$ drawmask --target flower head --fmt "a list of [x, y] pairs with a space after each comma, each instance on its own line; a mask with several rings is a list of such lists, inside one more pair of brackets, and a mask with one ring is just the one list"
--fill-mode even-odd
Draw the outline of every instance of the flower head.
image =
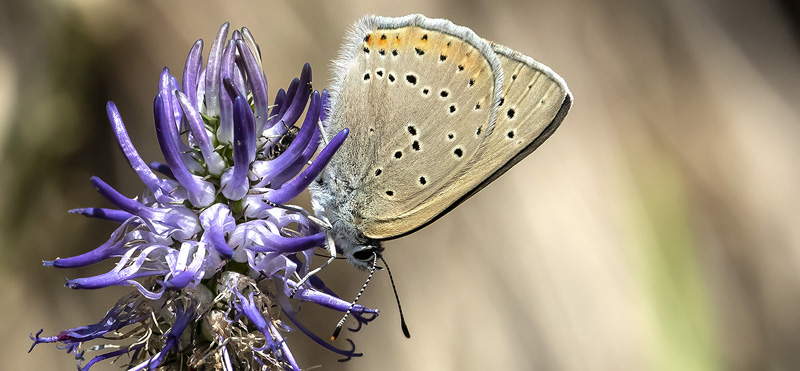
[[[360, 326], [374, 319], [378, 311], [342, 300], [313, 275], [304, 286], [297, 285], [310, 270], [309, 263], [316, 247], [325, 245], [325, 234], [305, 210], [281, 206], [300, 194], [321, 171], [348, 135], [346, 129], [331, 139], [307, 167], [321, 140], [317, 122], [325, 118], [328, 92], [311, 91], [311, 68], [307, 63], [285, 91], [279, 90], [272, 105], [267, 100], [267, 81], [262, 72], [260, 52], [249, 30], [234, 31], [229, 39], [229, 24], [220, 27], [204, 68], [202, 62], [203, 40], [196, 41], [188, 56], [180, 85], [167, 68], [162, 71], [153, 107], [158, 142], [166, 163], [146, 163], [134, 148], [117, 107], [110, 101], [106, 108], [116, 139], [126, 158], [147, 189], [140, 197], [127, 197], [96, 176], [90, 180], [95, 189], [116, 207], [75, 209], [70, 212], [120, 223], [107, 242], [83, 255], [43, 262], [47, 266], [62, 268], [80, 267], [115, 258], [116, 266], [108, 272], [95, 276], [67, 280], [67, 286], [74, 289], [94, 289], [112, 286], [133, 286], [136, 291], [118, 301], [98, 323], [67, 330], [50, 337], [30, 336], [35, 343], [59, 343], [83, 363], [86, 351], [104, 351], [79, 367], [85, 371], [98, 361], [129, 354], [131, 370], [153, 369], [171, 364], [181, 364], [196, 369], [282, 368], [299, 369], [284, 334], [292, 329], [285, 320], [323, 346], [348, 358], [359, 355], [352, 346], [342, 350], [326, 342], [298, 322], [292, 298], [344, 312], [350, 309]], [[109, 343], [87, 347], [87, 342], [98, 339]], [[295, 125], [305, 110], [305, 118], [299, 130]]]

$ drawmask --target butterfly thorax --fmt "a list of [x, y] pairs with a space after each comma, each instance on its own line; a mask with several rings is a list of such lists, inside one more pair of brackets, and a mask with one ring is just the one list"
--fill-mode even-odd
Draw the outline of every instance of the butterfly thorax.
[[352, 195], [357, 193], [349, 181], [326, 172], [309, 187], [312, 198], [312, 206], [317, 216], [329, 221], [331, 228], [329, 232], [334, 241], [337, 251], [343, 254], [350, 263], [362, 269], [367, 269], [373, 259], [373, 253], [380, 255], [383, 250], [380, 241], [366, 237], [360, 229], [362, 219], [360, 210], [362, 209]]

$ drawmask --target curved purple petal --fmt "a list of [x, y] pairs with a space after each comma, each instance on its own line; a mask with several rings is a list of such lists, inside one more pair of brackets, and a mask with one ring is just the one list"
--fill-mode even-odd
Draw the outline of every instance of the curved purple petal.
[[225, 234], [233, 231], [236, 227], [236, 223], [228, 207], [223, 204], [216, 204], [203, 211], [200, 215], [201, 224], [205, 232], [201, 238], [201, 242], [204, 242], [210, 245], [212, 249], [225, 259], [232, 259], [234, 252], [225, 239]]
[[225, 94], [224, 80], [233, 78], [233, 73], [235, 57], [235, 44], [234, 40], [229, 40], [226, 45], [222, 55], [219, 78], [219, 89], [216, 93], [218, 94], [220, 125], [216, 133], [217, 138], [220, 143], [226, 144], [230, 144], [234, 141], [233, 134], [234, 129], [233, 114], [233, 99], [229, 94]]
[[250, 250], [258, 252], [270, 252], [275, 251], [283, 253], [291, 253], [298, 252], [320, 246], [324, 246], [325, 238], [325, 233], [318, 233], [313, 235], [301, 237], [286, 237], [269, 233], [265, 233], [261, 236], [267, 243], [261, 246], [252, 245], [247, 247]]
[[[169, 106], [172, 112], [175, 125], [179, 133], [183, 131], [182, 125], [183, 121], [183, 112], [173, 92], [180, 91], [180, 86], [176, 78], [170, 74], [168, 69], [165, 68], [162, 73], [162, 83], [160, 87], [160, 91], [165, 100], [169, 102]], [[190, 148], [181, 142], [179, 144], [183, 144], [184, 149], [189, 150]]]
[[341, 355], [345, 356], [347, 360], [351, 359], [353, 357], [360, 357], [364, 354], [355, 352], [355, 346], [351, 340], [347, 339], [347, 340], [351, 346], [351, 350], [346, 350], [338, 348], [326, 342], [299, 322], [294, 314], [293, 315], [294, 310], [286, 307], [281, 303], [279, 303], [283, 312], [298, 329], [318, 344], [331, 351]]
[[[243, 93], [243, 90], [236, 86], [230, 79], [226, 78], [223, 82], [227, 93], [232, 100], [240, 97], [243, 103], [239, 116], [234, 116], [234, 126], [239, 125], [244, 129], [242, 140], [234, 144], [234, 146], [244, 144], [246, 149], [248, 164], [253, 162], [256, 156], [256, 147], [257, 143], [255, 131], [255, 118], [246, 97]], [[234, 115], [236, 115], [236, 109], [234, 106]]]
[[[315, 91], [312, 96], [308, 111], [302, 126], [294, 139], [286, 150], [277, 158], [272, 160], [260, 161], [255, 164], [253, 171], [260, 180], [253, 188], [262, 188], [267, 186], [278, 175], [284, 172], [296, 162], [302, 155], [307, 146], [311, 141], [314, 134], [317, 130], [316, 123], [318, 119], [321, 106], [320, 104], [319, 93]], [[272, 188], [277, 188], [273, 185]], [[297, 173], [296, 171], [292, 176]]]
[[147, 243], [154, 244], [168, 244], [172, 241], [168, 238], [149, 231], [137, 229], [131, 231], [130, 228], [141, 225], [141, 221], [137, 218], [133, 218], [126, 221], [112, 233], [111, 237], [104, 243], [92, 251], [72, 257], [64, 258], [58, 258], [53, 261], [45, 261], [43, 265], [61, 268], [72, 268], [85, 266], [99, 262], [109, 258], [123, 256], [124, 252], [130, 248], [139, 244]]
[[255, 132], [261, 134], [268, 118], [268, 112], [267, 81], [253, 53], [245, 40], [237, 40], [237, 47], [243, 60], [243, 65], [247, 74], [248, 79], [253, 97], [253, 101], [255, 109]]
[[191, 307], [187, 305], [186, 308], [178, 308], [178, 312], [173, 325], [168, 333], [164, 335], [164, 345], [162, 349], [152, 357], [146, 361], [128, 370], [128, 371], [153, 370], [163, 362], [169, 352], [178, 347], [179, 339], [188, 326], [194, 319], [194, 313]]
[[[40, 343], [47, 343], [60, 342], [69, 345], [100, 338], [111, 332], [115, 331], [134, 323], [140, 322], [149, 318], [150, 310], [144, 301], [140, 298], [139, 294], [134, 292], [123, 297], [108, 311], [100, 321], [94, 324], [61, 331], [58, 335], [50, 337], [42, 337], [38, 336], [44, 331], [41, 330], [35, 335], [30, 336], [34, 343], [31, 348]], [[76, 355], [80, 355], [75, 348]]]
[[196, 287], [205, 274], [204, 267], [206, 260], [206, 250], [203, 245], [192, 241], [192, 243], [187, 242], [183, 243], [178, 253], [167, 255], [166, 260], [171, 272], [165, 278], [163, 284], [165, 289], [170, 290], [177, 290], [189, 287], [190, 288]]
[[79, 214], [88, 217], [103, 219], [120, 223], [124, 222], [134, 215], [130, 213], [122, 210], [109, 209], [105, 208], [82, 208], [72, 209], [67, 212], [74, 214]]
[[240, 292], [236, 291], [235, 293], [239, 301], [234, 303], [237, 309], [237, 311], [245, 315], [256, 328], [259, 331], [263, 334], [266, 340], [266, 345], [258, 349], [262, 350], [269, 349], [274, 354], [279, 354], [280, 344], [275, 341], [273, 334], [268, 325], [268, 323], [261, 314], [261, 310], [257, 307], [253, 299], [254, 295], [252, 291], [247, 299]]
[[[154, 258], [149, 254], [164, 254], [168, 248], [164, 246], [155, 245], [146, 247], [142, 249], [131, 249], [127, 251], [115, 268], [108, 272], [99, 275], [71, 280], [67, 279], [66, 286], [73, 289], [97, 289], [111, 286], [122, 285], [138, 285], [133, 280], [138, 278], [165, 274], [169, 272], [169, 268], [158, 268], [150, 266], [144, 269], [142, 268], [149, 260]], [[140, 250], [140, 254], [135, 259], [131, 256]]]
[[135, 351], [143, 348], [145, 344], [141, 343], [140, 344], [136, 344], [114, 351], [102, 354], [94, 357], [88, 362], [82, 366], [79, 365], [79, 371], [87, 371], [95, 364], [100, 361], [111, 358], [115, 357]]
[[94, 187], [99, 193], [113, 204], [128, 213], [146, 218], [154, 216], [150, 213], [150, 209], [137, 201], [124, 196], [102, 180], [99, 177], [93, 176], [90, 181]]
[[279, 188], [287, 181], [297, 175], [310, 160], [317, 151], [320, 143], [320, 134], [319, 130], [314, 130], [312, 137], [301, 154], [292, 164], [279, 174], [274, 177], [270, 183], [270, 188]]
[[202, 39], [196, 41], [190, 51], [185, 64], [182, 82], [182, 91], [187, 97], [193, 108], [198, 107], [198, 89], [199, 75], [201, 72], [202, 61], [203, 41]]
[[134, 147], [131, 141], [121, 117], [121, 116], [114, 103], [109, 101], [106, 108], [108, 117], [111, 124], [119, 145], [123, 153], [127, 159], [132, 169], [134, 170], [145, 185], [156, 197], [160, 201], [165, 203], [178, 201], [170, 194], [175, 190], [169, 183], [165, 182], [156, 176], [140, 156]]
[[234, 128], [234, 166], [232, 170], [225, 173], [222, 178], [222, 192], [225, 197], [232, 200], [238, 200], [244, 197], [247, 193], [249, 189], [249, 180], [247, 176], [250, 166], [248, 148], [248, 141], [255, 139], [247, 137], [248, 127], [254, 126], [253, 115], [248, 104], [243, 97], [239, 96], [234, 100], [234, 121], [237, 123]]
[[184, 164], [181, 158], [177, 143], [179, 139], [179, 135], [175, 126], [171, 122], [167, 105], [160, 93], [155, 97], [154, 108], [154, 112], [158, 141], [166, 161], [179, 183], [187, 190], [190, 202], [194, 205], [200, 207], [209, 205], [214, 201], [215, 193], [213, 185], [206, 182], [191, 174]]
[[363, 306], [364, 305], [357, 304], [350, 309], [351, 303], [337, 297], [319, 291], [306, 289], [302, 287], [295, 292], [295, 297], [303, 301], [313, 302], [314, 303], [327, 308], [336, 310], [342, 312], [346, 312], [349, 308], [352, 314], [360, 315], [361, 314], [371, 314], [376, 315], [380, 312], [376, 309], [370, 309]]
[[266, 130], [278, 123], [281, 117], [290, 103], [291, 98], [293, 95], [292, 86], [296, 87], [299, 83], [299, 79], [295, 78], [290, 85], [288, 92], [281, 88], [276, 95], [274, 103], [264, 130], [265, 130], [264, 135], [267, 135]]
[[286, 111], [280, 119], [282, 121], [287, 125], [290, 126], [295, 123], [302, 113], [308, 101], [311, 91], [311, 87], [312, 73], [310, 64], [306, 63], [303, 68], [301, 74], [294, 97], [292, 99], [291, 105], [287, 107]]
[[201, 116], [199, 112], [194, 107], [187, 96], [180, 91], [176, 91], [177, 98], [183, 110], [189, 124], [190, 129], [195, 140], [199, 147], [209, 172], [212, 175], [217, 176], [221, 175], [225, 167], [225, 163], [220, 154], [216, 152], [209, 138]]
[[344, 141], [349, 133], [349, 129], [344, 129], [336, 135], [320, 153], [315, 161], [299, 175], [290, 181], [283, 184], [280, 188], [269, 193], [264, 197], [274, 203], [283, 204], [300, 194], [321, 172]]
[[305, 107], [311, 92], [311, 66], [306, 62], [302, 70], [300, 79], [293, 80], [288, 89], [284, 104], [281, 105], [281, 111], [278, 116], [271, 118], [276, 122], [268, 124], [269, 128], [264, 134], [269, 138], [279, 138], [297, 121]]
[[222, 25], [218, 31], [214, 41], [212, 44], [206, 69], [205, 78], [205, 84], [200, 84], [205, 86], [205, 97], [207, 110], [206, 113], [210, 116], [215, 116], [219, 115], [219, 95], [221, 82], [220, 77], [220, 69], [219, 67], [224, 49], [229, 27], [229, 23], [227, 22]]
[[258, 67], [258, 71], [263, 71], [263, 68], [261, 58], [260, 49], [253, 36], [249, 29], [243, 26], [242, 31], [242, 38], [246, 43], [248, 47], [254, 56]]

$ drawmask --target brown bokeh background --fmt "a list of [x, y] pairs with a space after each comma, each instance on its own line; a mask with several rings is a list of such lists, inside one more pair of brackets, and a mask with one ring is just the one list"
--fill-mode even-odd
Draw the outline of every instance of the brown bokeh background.
[[[583, 0], [547, 1], [482, 0], [344, 1], [239, 2], [74, 0], [19, 2], [0, 1], [0, 299], [4, 369], [74, 370], [72, 357], [46, 344], [27, 354], [28, 334], [44, 327], [46, 334], [98, 320], [127, 288], [75, 292], [61, 286], [65, 279], [105, 272], [111, 265], [64, 271], [42, 267], [40, 260], [82, 253], [105, 241], [114, 225], [66, 214], [68, 208], [108, 204], [87, 183], [96, 174], [130, 196], [143, 188], [119, 152], [105, 117], [104, 101], [115, 100], [144, 159], [160, 160], [152, 119], [152, 102], [160, 69], [167, 65], [179, 76], [186, 53], [197, 37], [209, 41], [222, 21], [250, 28], [260, 44], [271, 95], [298, 75], [303, 62], [311, 62], [318, 90], [329, 80], [328, 61], [335, 55], [347, 26], [366, 13], [397, 16], [418, 12], [451, 20], [546, 63], [564, 77], [575, 95], [575, 105], [558, 132], [539, 150], [462, 206], [418, 233], [386, 245], [413, 338], [403, 338], [387, 276], [378, 274], [361, 301], [383, 310], [380, 318], [352, 337], [365, 356], [347, 363], [295, 333], [287, 338], [302, 366], [323, 365], [323, 369], [447, 370], [520, 369], [551, 370], [791, 370], [800, 369], [800, 65], [798, 6], [793, 1]], [[342, 262], [322, 275], [340, 293], [354, 296], [366, 276]], [[305, 306], [308, 325], [324, 336], [332, 330], [339, 316]], [[118, 369], [117, 365], [100, 364], [94, 370]]]

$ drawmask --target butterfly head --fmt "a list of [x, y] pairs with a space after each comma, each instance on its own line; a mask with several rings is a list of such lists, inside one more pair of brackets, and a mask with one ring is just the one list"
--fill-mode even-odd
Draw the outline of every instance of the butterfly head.
[[332, 229], [327, 233], [330, 233], [338, 252], [342, 254], [350, 263], [361, 269], [369, 269], [377, 257], [380, 257], [384, 249], [379, 241], [366, 238], [350, 220], [335, 219], [331, 221]]
[[352, 264], [361, 269], [369, 269], [377, 257], [380, 257], [384, 249], [379, 241], [370, 239], [364, 236], [358, 229], [354, 223], [346, 219], [336, 219], [332, 221], [332, 227], [331, 231], [334, 242], [338, 251], [342, 253], [347, 260]]

